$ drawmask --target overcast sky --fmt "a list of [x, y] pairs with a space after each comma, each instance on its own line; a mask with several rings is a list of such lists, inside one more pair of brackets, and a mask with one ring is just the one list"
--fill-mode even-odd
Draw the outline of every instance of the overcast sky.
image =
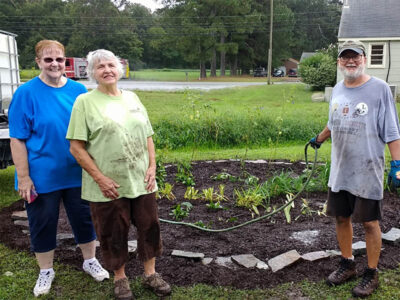
[[138, 3], [151, 9], [151, 11], [153, 11], [158, 8], [160, 8], [163, 6], [159, 3], [158, 3], [154, 0], [129, 0], [129, 2], [136, 3]]

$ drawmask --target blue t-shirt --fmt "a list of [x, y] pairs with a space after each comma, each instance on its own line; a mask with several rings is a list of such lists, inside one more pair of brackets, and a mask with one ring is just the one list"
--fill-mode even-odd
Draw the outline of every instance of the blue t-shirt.
[[[18, 88], [14, 95], [9, 108], [9, 121], [10, 137], [25, 141], [28, 155], [29, 173], [32, 180], [38, 193], [46, 193], [66, 188], [78, 187], [81, 186], [81, 176], [82, 172], [81, 168], [69, 151], [69, 141], [65, 138], [69, 122], [72, 107], [78, 95], [87, 92], [86, 88], [81, 84], [68, 79], [66, 84], [62, 87], [58, 88], [51, 87], [42, 82], [42, 80], [36, 77]], [[18, 189], [17, 175], [15, 181], [15, 188]]]

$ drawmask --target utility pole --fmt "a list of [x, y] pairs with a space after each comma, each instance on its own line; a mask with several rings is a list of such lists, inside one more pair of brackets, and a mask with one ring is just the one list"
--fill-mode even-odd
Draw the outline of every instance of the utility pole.
[[268, 75], [268, 85], [272, 84], [271, 83], [271, 79], [272, 61], [272, 46], [273, 28], [273, 0], [270, 0], [270, 27], [269, 42], [268, 61], [268, 71], [267, 69]]

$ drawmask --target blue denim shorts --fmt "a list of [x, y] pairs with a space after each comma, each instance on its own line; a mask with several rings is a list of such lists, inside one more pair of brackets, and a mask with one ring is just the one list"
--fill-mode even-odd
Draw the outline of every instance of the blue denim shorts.
[[30, 231], [31, 245], [31, 250], [38, 253], [51, 251], [56, 248], [56, 240], [60, 203], [62, 201], [77, 244], [82, 244], [90, 242], [96, 239], [96, 236], [90, 213], [90, 207], [88, 201], [81, 199], [81, 187], [64, 189], [48, 193], [39, 194], [35, 201], [30, 204], [26, 203], [26, 207], [28, 218]]

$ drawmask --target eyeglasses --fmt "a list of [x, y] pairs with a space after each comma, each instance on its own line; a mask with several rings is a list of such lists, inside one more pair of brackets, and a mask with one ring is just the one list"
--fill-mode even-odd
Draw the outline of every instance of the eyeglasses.
[[363, 55], [361, 54], [354, 56], [343, 56], [339, 57], [340, 61], [343, 62], [347, 62], [351, 60], [351, 59], [355, 62], [360, 62], [362, 59]]
[[59, 57], [55, 59], [49, 57], [45, 57], [44, 59], [43, 57], [43, 61], [46, 63], [51, 63], [55, 60], [58, 63], [64, 63], [66, 59], [63, 57]]

